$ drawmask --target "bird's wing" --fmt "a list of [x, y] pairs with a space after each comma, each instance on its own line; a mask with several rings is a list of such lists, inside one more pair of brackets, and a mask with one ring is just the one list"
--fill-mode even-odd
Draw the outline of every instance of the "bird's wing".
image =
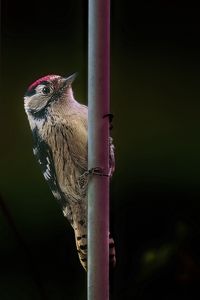
[[71, 224], [72, 222], [72, 216], [70, 207], [65, 195], [63, 193], [60, 188], [56, 175], [55, 167], [52, 153], [51, 149], [47, 143], [42, 139], [38, 133], [38, 132], [37, 128], [33, 130], [33, 135], [34, 143], [33, 152], [36, 157], [39, 164], [41, 168], [43, 175], [49, 186], [54, 196], [57, 200], [61, 206], [70, 222]]

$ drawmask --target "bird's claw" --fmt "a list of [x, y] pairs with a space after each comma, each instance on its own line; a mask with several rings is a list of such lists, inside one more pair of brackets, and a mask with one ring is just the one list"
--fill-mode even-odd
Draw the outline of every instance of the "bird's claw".
[[102, 117], [104, 118], [108, 117], [109, 119], [110, 126], [109, 129], [111, 130], [113, 128], [112, 121], [114, 117], [115, 116], [111, 113], [107, 113], [109, 114], [106, 114]]

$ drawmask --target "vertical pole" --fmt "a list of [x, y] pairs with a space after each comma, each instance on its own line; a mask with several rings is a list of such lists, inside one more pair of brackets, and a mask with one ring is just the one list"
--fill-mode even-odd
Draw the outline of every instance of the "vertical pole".
[[[109, 107], [109, 96], [110, 92], [109, 88], [110, 72], [110, 0], [89, 0], [89, 33], [88, 56], [88, 166], [89, 170], [98, 166], [103, 169], [104, 174], [108, 174], [109, 170], [109, 119], [102, 117], [110, 112]], [[90, 177], [88, 188], [88, 300], [109, 300], [109, 207], [109, 178], [105, 176], [94, 175]]]

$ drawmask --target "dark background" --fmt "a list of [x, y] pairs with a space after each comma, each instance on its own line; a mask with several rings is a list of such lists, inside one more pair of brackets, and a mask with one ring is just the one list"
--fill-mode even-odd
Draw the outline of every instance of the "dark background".
[[[125, 299], [198, 299], [200, 280], [200, 184], [199, 96], [200, 64], [200, 29], [198, 9], [193, 2], [171, 1], [127, 1], [113, 0], [111, 4], [111, 105], [114, 116], [114, 128], [112, 132], [115, 141], [117, 166], [111, 185], [111, 230], [115, 238], [117, 255], [117, 265], [111, 280], [111, 299], [118, 300]], [[23, 96], [28, 85], [43, 75], [52, 74], [69, 75], [77, 71], [79, 76], [74, 84], [75, 97], [82, 103], [87, 103], [87, 1], [70, 0], [64, 1], [37, 1], [31, 2], [4, 0], [2, 4], [1, 52], [1, 164], [0, 241], [0, 299], [5, 300], [13, 299], [18, 300], [62, 299], [79, 300], [86, 299], [86, 274], [80, 265], [75, 247], [73, 232], [52, 196], [36, 162], [32, 153], [32, 137], [23, 107]]]

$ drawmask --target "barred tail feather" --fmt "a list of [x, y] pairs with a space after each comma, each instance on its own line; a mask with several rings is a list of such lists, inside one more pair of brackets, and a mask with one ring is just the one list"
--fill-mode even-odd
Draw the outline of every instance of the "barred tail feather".
[[[84, 269], [87, 271], [87, 235], [85, 234], [76, 234], [78, 233], [75, 229], [75, 233], [76, 245], [78, 254], [80, 262]], [[113, 238], [109, 236], [109, 263], [110, 267], [115, 267], [116, 263], [116, 258], [115, 247]]]

